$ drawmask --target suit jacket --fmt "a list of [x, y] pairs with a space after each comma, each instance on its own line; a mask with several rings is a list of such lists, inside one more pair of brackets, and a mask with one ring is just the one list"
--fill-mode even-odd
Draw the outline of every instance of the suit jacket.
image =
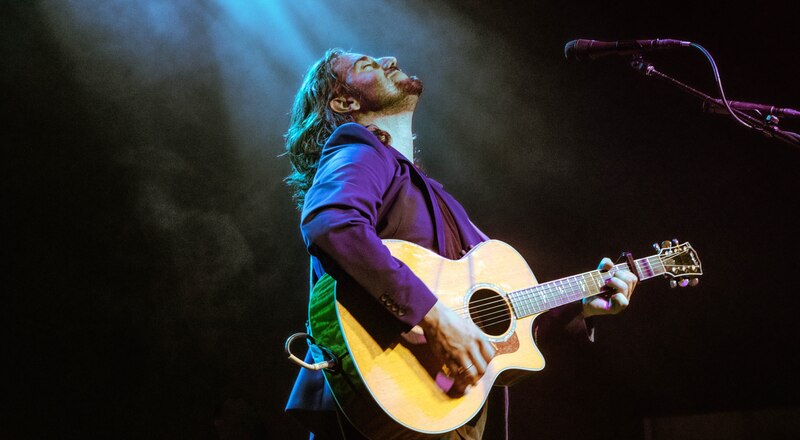
[[[386, 307], [387, 325], [397, 326], [397, 331], [406, 331], [420, 322], [436, 301], [436, 297], [407, 266], [392, 256], [380, 240], [390, 238], [412, 241], [445, 257], [446, 230], [437, 197], [441, 198], [455, 220], [464, 252], [489, 238], [472, 224], [462, 206], [437, 182], [423, 174], [416, 166], [395, 149], [382, 143], [373, 133], [359, 124], [349, 123], [337, 128], [323, 147], [317, 172], [312, 185], [306, 195], [301, 217], [301, 232], [311, 258], [312, 284], [327, 272], [340, 283], [346, 283], [360, 292], [360, 301], [376, 301]], [[301, 370], [285, 408], [313, 431], [326, 428], [319, 411], [334, 411], [335, 403], [320, 371]], [[566, 313], [546, 313], [552, 315], [548, 321], [564, 321], [558, 326], [566, 326], [581, 314], [573, 307]], [[307, 361], [312, 361], [310, 349]], [[584, 322], [580, 318], [578, 328]]]

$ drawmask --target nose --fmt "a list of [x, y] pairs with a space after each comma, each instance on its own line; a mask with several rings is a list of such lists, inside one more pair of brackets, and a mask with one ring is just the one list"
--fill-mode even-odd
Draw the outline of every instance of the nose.
[[378, 61], [384, 70], [391, 68], [393, 68], [397, 66], [397, 59], [394, 57], [383, 57], [378, 60]]

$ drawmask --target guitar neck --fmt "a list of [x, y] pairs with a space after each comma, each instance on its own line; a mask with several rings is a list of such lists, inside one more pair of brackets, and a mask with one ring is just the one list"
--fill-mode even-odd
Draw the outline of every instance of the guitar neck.
[[[630, 270], [629, 264], [625, 262], [617, 265], [610, 271], [602, 271], [596, 270], [544, 283], [508, 293], [508, 297], [515, 311], [517, 318], [521, 318], [546, 311], [566, 304], [602, 293], [607, 291], [606, 283], [611, 277], [610, 272], [618, 270]], [[633, 261], [641, 281], [656, 277], [667, 273], [662, 261], [657, 254], [655, 255]]]

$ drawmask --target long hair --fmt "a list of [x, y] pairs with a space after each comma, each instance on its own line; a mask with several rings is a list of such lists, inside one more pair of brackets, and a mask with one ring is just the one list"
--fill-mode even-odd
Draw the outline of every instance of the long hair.
[[359, 92], [338, 78], [333, 68], [334, 61], [345, 52], [340, 49], [329, 49], [324, 56], [310, 67], [296, 96], [290, 115], [290, 125], [285, 135], [285, 154], [289, 156], [293, 171], [284, 179], [291, 189], [293, 198], [298, 208], [302, 208], [306, 193], [310, 187], [317, 169], [322, 148], [328, 138], [338, 126], [354, 120], [352, 115], [334, 112], [328, 104], [331, 99], [344, 95], [360, 97]]

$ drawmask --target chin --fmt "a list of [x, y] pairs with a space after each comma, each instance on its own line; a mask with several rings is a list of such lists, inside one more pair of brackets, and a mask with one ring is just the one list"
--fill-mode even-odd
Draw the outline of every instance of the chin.
[[423, 83], [420, 79], [415, 76], [411, 76], [397, 83], [398, 88], [404, 92], [411, 95], [421, 95], [424, 89]]

